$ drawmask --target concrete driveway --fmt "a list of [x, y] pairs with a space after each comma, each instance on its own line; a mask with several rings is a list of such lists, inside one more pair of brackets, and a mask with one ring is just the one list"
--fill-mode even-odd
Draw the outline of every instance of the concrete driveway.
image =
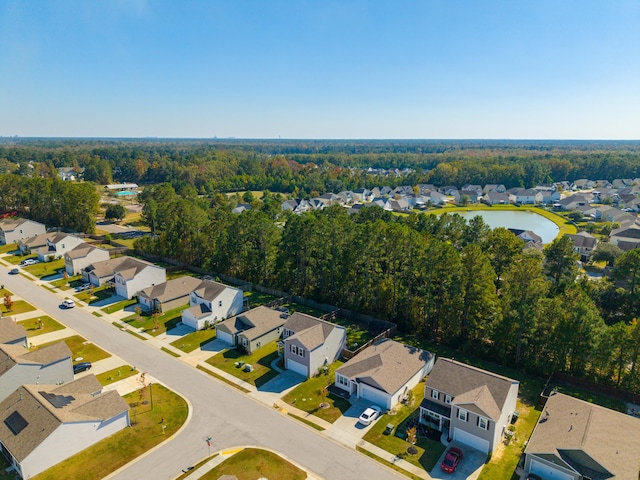
[[458, 442], [451, 442], [450, 446], [456, 447], [463, 451], [463, 457], [456, 470], [453, 474], [445, 473], [440, 469], [440, 465], [446, 454], [446, 450], [439, 459], [435, 466], [430, 473], [431, 477], [434, 479], [461, 480], [468, 479], [477, 479], [480, 474], [487, 459], [487, 454], [481, 452]]
[[358, 421], [359, 416], [363, 413], [365, 409], [373, 404], [368, 400], [358, 400], [339, 418], [324, 432], [344, 444], [354, 447], [378, 420], [377, 419], [368, 426], [361, 425]]
[[285, 370], [276, 377], [262, 385], [258, 390], [260, 392], [266, 392], [278, 394], [279, 397], [283, 396], [290, 390], [306, 380], [306, 377], [289, 370]]

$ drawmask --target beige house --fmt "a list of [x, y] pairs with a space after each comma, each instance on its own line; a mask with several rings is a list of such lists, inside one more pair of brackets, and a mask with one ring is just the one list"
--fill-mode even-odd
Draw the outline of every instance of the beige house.
[[637, 480], [639, 476], [640, 462], [640, 419], [593, 404], [559, 393], [554, 393], [548, 399], [524, 451], [525, 459], [524, 468], [527, 473], [534, 473], [546, 479], [581, 480], [588, 478], [595, 479]]
[[22, 478], [30, 478], [130, 425], [128, 405], [115, 390], [102, 392], [102, 387], [94, 375], [88, 375], [71, 382], [60, 385], [29, 385], [21, 386], [0, 403], [0, 450]]
[[21, 240], [29, 238], [46, 232], [46, 228], [45, 225], [31, 220], [19, 218], [8, 218], [0, 221], [0, 244], [9, 244], [16, 243]]
[[201, 284], [201, 280], [197, 278], [188, 276], [184, 276], [141, 290], [138, 294], [138, 300], [142, 309], [147, 311], [162, 312], [188, 304], [190, 294]]
[[64, 254], [65, 265], [65, 269], [68, 275], [72, 276], [81, 274], [83, 269], [94, 263], [109, 260], [110, 256], [108, 250], [98, 248], [88, 243], [84, 242]]
[[278, 339], [282, 333], [282, 328], [289, 316], [283, 313], [264, 306], [260, 306], [229, 319], [216, 325], [217, 338], [233, 346], [241, 346], [248, 354], [269, 343]]
[[414, 387], [430, 372], [434, 365], [435, 355], [427, 351], [384, 338], [381, 342], [370, 346], [352, 358], [335, 371], [335, 386], [358, 398], [362, 398], [389, 409], [403, 400], [410, 390]]

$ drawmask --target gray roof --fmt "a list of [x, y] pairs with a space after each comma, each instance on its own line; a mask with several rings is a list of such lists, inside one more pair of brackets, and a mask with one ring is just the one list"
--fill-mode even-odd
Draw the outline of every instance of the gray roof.
[[[624, 480], [637, 480], [640, 463], [640, 419], [596, 405], [556, 392], [549, 397], [525, 450], [527, 454], [542, 454], [553, 455], [557, 460], [566, 462], [578, 471], [593, 478], [613, 478]], [[592, 473], [594, 464], [590, 464], [590, 459], [594, 460], [612, 474], [604, 475], [600, 472]]]
[[40, 247], [45, 246], [48, 240], [54, 238], [56, 232], [48, 232], [50, 233], [45, 233], [33, 236], [19, 241], [19, 243], [33, 249]]
[[464, 405], [466, 409], [478, 414], [485, 415], [494, 420], [498, 420], [512, 385], [520, 383], [515, 380], [492, 373], [451, 359], [441, 357], [437, 360], [433, 369], [429, 375], [426, 385], [431, 388], [452, 396], [452, 405]]
[[202, 298], [208, 301], [212, 301], [216, 299], [225, 289], [230, 288], [234, 288], [211, 280], [199, 280], [199, 284], [195, 286], [192, 291]]
[[218, 325], [217, 328], [222, 328], [222, 330], [232, 334], [242, 333], [247, 339], [252, 340], [259, 338], [266, 333], [284, 325], [288, 319], [282, 317], [282, 312], [274, 310], [264, 306], [260, 306], [253, 309], [226, 320]]
[[16, 323], [14, 317], [2, 317], [0, 320], [0, 343], [10, 343], [23, 338], [27, 337], [27, 333], [24, 327]]
[[[31, 220], [21, 218], [9, 218], [0, 220], [0, 229], [6, 232], [13, 231], [21, 225]], [[37, 221], [32, 223], [38, 223]]]
[[[128, 410], [128, 404], [114, 391], [96, 394], [102, 387], [92, 374], [62, 385], [32, 385], [22, 386], [0, 403], [0, 440], [18, 461], [22, 461], [63, 423], [107, 420]], [[10, 427], [12, 423], [11, 418], [16, 418], [16, 414], [22, 424], [16, 433]]]
[[566, 234], [566, 236], [572, 239], [576, 247], [587, 248], [594, 248], [597, 243], [597, 239], [588, 233], [586, 232], [580, 232], [576, 234]]
[[622, 228], [614, 229], [610, 235], [611, 237], [616, 236], [627, 238], [640, 239], [640, 228], [633, 226], [634, 227]]
[[371, 346], [362, 351], [336, 370], [336, 373], [383, 391], [392, 395], [406, 383], [428, 363], [433, 359], [433, 353], [388, 339]]
[[183, 276], [168, 281], [145, 289], [139, 292], [138, 296], [143, 296], [161, 302], [168, 302], [188, 295], [201, 284], [201, 280], [188, 276]]
[[294, 334], [288, 337], [287, 340], [297, 340], [305, 347], [309, 350], [312, 350], [321, 345], [322, 345], [332, 331], [337, 328], [345, 329], [344, 328], [318, 318], [302, 313], [294, 312], [284, 325], [285, 329], [291, 330]]
[[47, 365], [67, 358], [71, 358], [72, 354], [66, 343], [61, 341], [54, 344], [43, 347], [36, 350], [30, 351], [22, 345], [14, 344], [8, 345], [0, 344], [0, 374], [3, 374], [15, 365], [20, 364]]
[[79, 258], [83, 258], [85, 257], [94, 250], [98, 249], [91, 244], [84, 242], [79, 244], [71, 250], [65, 253], [65, 258], [75, 259]]
[[135, 258], [127, 256], [122, 256], [102, 261], [96, 262], [85, 268], [85, 270], [100, 278], [109, 277], [115, 275], [115, 273], [120, 273], [127, 279], [131, 278], [145, 268], [150, 266], [157, 267], [151, 263]]

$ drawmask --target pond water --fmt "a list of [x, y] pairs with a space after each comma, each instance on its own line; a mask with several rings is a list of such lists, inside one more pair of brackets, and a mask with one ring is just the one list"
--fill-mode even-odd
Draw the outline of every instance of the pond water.
[[528, 230], [532, 231], [542, 238], [542, 242], [546, 244], [550, 243], [555, 239], [559, 232], [559, 228], [555, 223], [540, 215], [529, 211], [487, 210], [468, 211], [456, 212], [466, 219], [467, 221], [476, 216], [481, 216], [486, 224], [493, 228], [501, 227]]

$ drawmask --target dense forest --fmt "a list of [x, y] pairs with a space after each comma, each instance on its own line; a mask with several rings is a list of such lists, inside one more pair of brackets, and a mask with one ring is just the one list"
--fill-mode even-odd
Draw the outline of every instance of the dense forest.
[[[76, 167], [84, 170], [84, 179], [102, 184], [114, 181], [146, 184], [171, 183], [177, 191], [187, 186], [193, 187], [198, 194], [248, 190], [262, 190], [304, 196], [372, 186], [429, 183], [442, 186], [451, 185], [498, 183], [508, 187], [530, 187], [542, 183], [583, 178], [595, 179], [636, 178], [640, 169], [640, 142], [550, 142], [482, 141], [238, 141], [222, 140], [180, 141], [6, 140], [0, 143], [0, 171], [27, 176], [54, 176], [56, 167]], [[365, 171], [369, 168], [413, 169], [413, 173], [398, 177], [391, 175], [385, 177]]]
[[[559, 370], [640, 393], [640, 325], [640, 250], [632, 250], [614, 258], [616, 276], [595, 282], [578, 277], [571, 240], [562, 236], [543, 251], [523, 250], [522, 242], [505, 229], [491, 230], [478, 218], [466, 223], [460, 216], [413, 214], [400, 218], [373, 206], [351, 216], [339, 206], [298, 216], [281, 211], [282, 194], [307, 195], [372, 186], [427, 183], [450, 185], [497, 183], [526, 186], [557, 180], [635, 178], [640, 176], [640, 143], [598, 142], [368, 142], [170, 141], [26, 140], [9, 139], [0, 144], [0, 210], [14, 210], [50, 225], [88, 232], [94, 231], [99, 199], [94, 183], [133, 181], [147, 186], [138, 197], [143, 206], [143, 220], [153, 232], [136, 243], [137, 250], [169, 257], [201, 267], [396, 322], [401, 330], [540, 375]], [[221, 192], [265, 189], [264, 196], [256, 201], [248, 191], [243, 198], [254, 207], [237, 216], [230, 211], [237, 201]], [[56, 168], [64, 166], [84, 170], [84, 183], [58, 181]], [[370, 173], [367, 168], [412, 169], [405, 175]]]

